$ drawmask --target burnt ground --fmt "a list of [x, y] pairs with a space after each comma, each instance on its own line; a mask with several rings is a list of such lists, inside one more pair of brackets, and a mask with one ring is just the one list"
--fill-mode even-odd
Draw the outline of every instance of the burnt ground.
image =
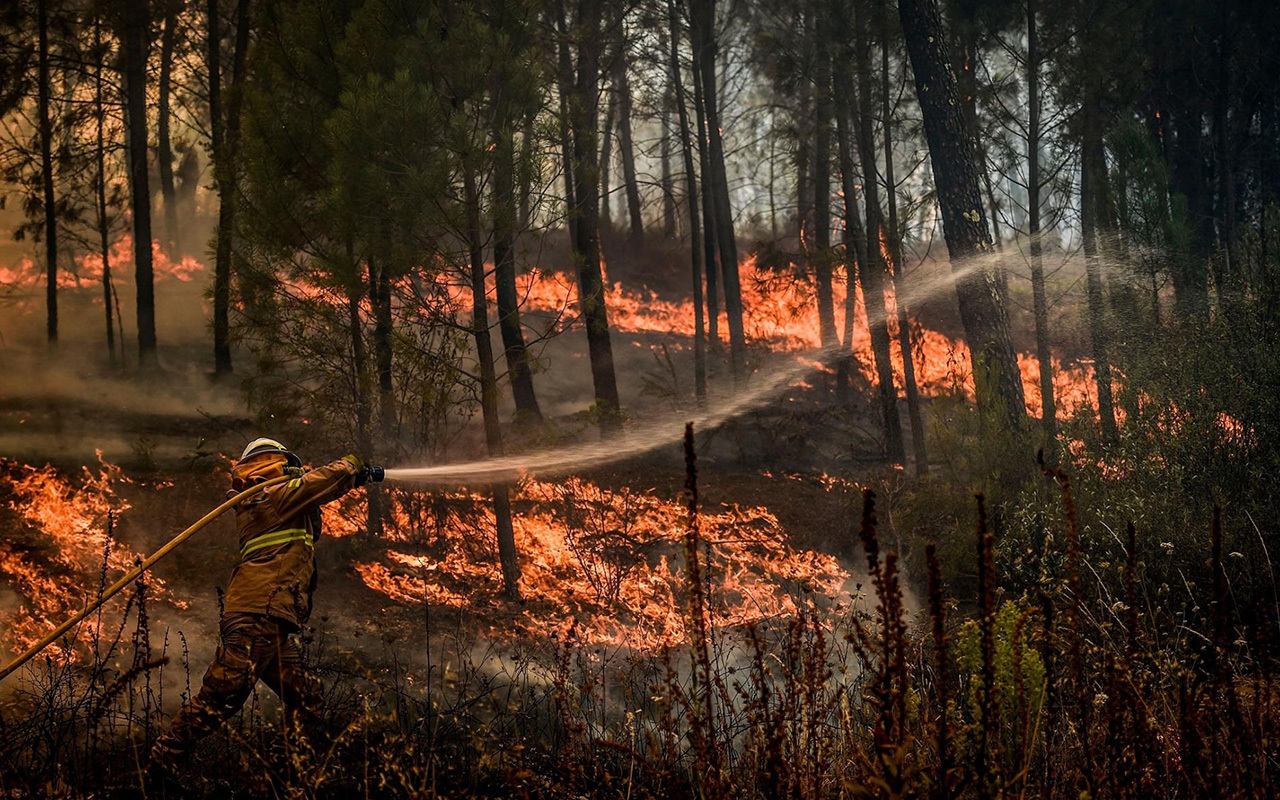
[[[130, 482], [118, 485], [119, 498], [131, 507], [119, 518], [115, 536], [137, 554], [149, 554], [224, 498], [226, 455], [235, 453], [252, 421], [245, 415], [143, 409], [137, 402], [100, 393], [83, 396], [50, 395], [0, 399], [0, 419], [19, 422], [32, 443], [61, 442], [45, 459], [67, 475], [97, 464], [85, 451], [104, 449], [103, 460], [121, 465]], [[890, 471], [876, 464], [877, 445], [866, 417], [849, 408], [835, 406], [826, 387], [795, 389], [779, 402], [699, 436], [699, 485], [704, 509], [712, 514], [730, 505], [766, 507], [778, 519], [796, 547], [850, 557], [858, 478], [871, 482]], [[351, 537], [322, 540], [317, 549], [321, 574], [312, 626], [330, 669], [353, 674], [388, 671], [392, 664], [421, 657], [427, 643], [448, 639], [442, 650], [459, 651], [476, 616], [457, 609], [400, 604], [367, 587], [352, 565], [384, 556], [386, 543]], [[157, 566], [153, 574], [164, 584], [164, 602], [152, 604], [153, 632], [166, 631], [170, 655], [189, 662], [190, 679], [196, 680], [215, 644], [219, 594], [237, 558], [230, 517], [222, 518]], [[651, 453], [581, 474], [605, 489], [632, 488], [678, 502], [685, 479], [682, 450], [676, 441]], [[556, 422], [586, 441], [596, 437], [576, 417]], [[523, 602], [532, 610], [539, 604], [535, 589]], [[681, 426], [679, 413], [672, 413], [674, 440]], [[64, 580], [92, 580], [98, 576], [67, 574]], [[19, 451], [20, 461], [43, 463]], [[546, 642], [513, 642], [538, 647]]]

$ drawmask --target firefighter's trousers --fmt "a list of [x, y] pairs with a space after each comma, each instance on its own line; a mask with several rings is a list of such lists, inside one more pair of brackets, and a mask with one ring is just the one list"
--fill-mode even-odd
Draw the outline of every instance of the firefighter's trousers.
[[292, 626], [264, 615], [239, 613], [227, 613], [222, 622], [222, 643], [204, 675], [200, 691], [177, 714], [169, 731], [156, 741], [152, 756], [163, 761], [170, 761], [193, 750], [200, 740], [217, 730], [225, 721], [239, 710], [260, 679], [281, 698], [290, 728], [297, 730], [299, 722], [304, 730], [315, 731], [322, 701], [320, 682], [306, 671], [301, 647], [292, 635]]

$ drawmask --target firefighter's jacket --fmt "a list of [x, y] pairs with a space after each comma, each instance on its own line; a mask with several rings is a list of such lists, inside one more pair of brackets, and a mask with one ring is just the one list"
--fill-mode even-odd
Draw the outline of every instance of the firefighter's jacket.
[[314, 544], [321, 532], [321, 505], [336, 499], [353, 488], [362, 465], [357, 457], [347, 456], [281, 484], [270, 487], [245, 500], [236, 507], [236, 522], [239, 536], [240, 560], [232, 574], [225, 598], [224, 613], [247, 613], [267, 615], [296, 627], [301, 626], [309, 618], [316, 581]]

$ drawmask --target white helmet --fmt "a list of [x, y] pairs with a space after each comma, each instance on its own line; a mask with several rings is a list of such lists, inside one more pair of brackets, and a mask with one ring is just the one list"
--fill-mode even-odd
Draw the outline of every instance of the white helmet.
[[277, 452], [285, 455], [290, 466], [301, 466], [301, 460], [278, 441], [270, 438], [261, 437], [249, 442], [238, 460], [242, 462], [253, 456], [268, 452]]

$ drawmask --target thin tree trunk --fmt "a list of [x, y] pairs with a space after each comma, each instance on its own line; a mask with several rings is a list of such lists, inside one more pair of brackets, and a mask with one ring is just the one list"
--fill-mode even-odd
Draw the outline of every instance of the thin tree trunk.
[[[812, 118], [812, 86], [807, 82], [803, 82], [799, 89], [795, 122], [796, 126], [796, 195], [795, 228], [796, 235], [799, 241], [810, 231], [812, 224], [812, 205], [813, 193], [810, 183], [812, 172], [812, 140], [809, 125]], [[800, 11], [804, 15], [803, 28], [806, 41], [814, 41], [816, 26], [813, 9], [806, 7]]]
[[164, 208], [166, 251], [171, 256], [176, 255], [178, 236], [170, 127], [171, 119], [171, 90], [173, 59], [178, 15], [180, 11], [179, 0], [165, 0], [166, 4], [161, 41], [157, 117], [157, 154], [162, 201]]
[[972, 365], [979, 404], [994, 396], [1007, 423], [1017, 430], [1025, 426], [1025, 406], [1020, 372], [1010, 336], [998, 284], [990, 272], [971, 259], [992, 250], [991, 234], [984, 215], [975, 153], [967, 135], [956, 86], [942, 43], [946, 41], [937, 0], [899, 0], [899, 13], [913, 69], [948, 248], [955, 277], [959, 310], [971, 350]]
[[674, 101], [672, 86], [668, 85], [663, 95], [661, 119], [660, 157], [661, 165], [661, 186], [663, 205], [663, 236], [669, 240], [677, 235], [677, 206], [675, 196], [671, 152], [671, 107]]
[[815, 27], [814, 49], [819, 56], [815, 71], [814, 120], [815, 129], [813, 205], [814, 217], [812, 242], [813, 249], [808, 256], [815, 276], [821, 347], [825, 350], [834, 350], [840, 344], [835, 321], [832, 279], [830, 200], [830, 136], [831, 104], [830, 99], [831, 61], [825, 54], [824, 25], [821, 19]]
[[94, 32], [94, 51], [97, 62], [95, 73], [95, 117], [96, 223], [100, 256], [103, 264], [102, 281], [107, 344], [109, 365], [113, 368], [117, 366], [115, 344], [115, 327], [113, 323], [113, 289], [111, 273], [108, 211], [106, 195], [105, 116], [105, 90], [104, 71], [105, 53], [103, 49], [101, 22], [100, 18], [95, 17]]
[[534, 126], [536, 113], [532, 108], [525, 114], [521, 134], [522, 157], [520, 163], [518, 186], [519, 205], [518, 216], [517, 234], [528, 229], [531, 221], [531, 198], [533, 170], [528, 167], [535, 159], [535, 130]]
[[863, 228], [862, 215], [857, 203], [857, 180], [852, 153], [852, 138], [849, 127], [847, 102], [842, 84], [847, 77], [841, 73], [835, 80], [837, 143], [843, 204], [846, 277], [846, 297], [842, 357], [837, 367], [837, 388], [845, 387], [854, 369], [852, 342], [858, 292], [857, 287], [861, 273], [866, 267], [866, 235]]
[[599, 0], [583, 0], [577, 35], [577, 76], [574, 87], [575, 101], [570, 106], [574, 117], [570, 126], [574, 160], [574, 197], [577, 219], [573, 250], [577, 265], [580, 303], [587, 333], [595, 399], [602, 435], [606, 435], [620, 428], [620, 405], [610, 335], [600, 256], [597, 212], [599, 199], [596, 129], [599, 105], [601, 10]]
[[[232, 369], [229, 335], [229, 316], [232, 269], [232, 249], [235, 221], [239, 139], [244, 77], [250, 27], [250, 0], [237, 0], [236, 22], [231, 81], [227, 94], [226, 116], [220, 123], [222, 128], [221, 147], [215, 154], [215, 171], [219, 200], [219, 217], [215, 246], [214, 331], [215, 337], [215, 376], [226, 376]], [[221, 78], [210, 68], [211, 88]], [[219, 45], [213, 40], [210, 44], [210, 58], [214, 60], [213, 49]], [[215, 12], [213, 0], [209, 11]]]
[[1212, 195], [1206, 175], [1203, 147], [1203, 113], [1200, 97], [1194, 95], [1179, 97], [1179, 106], [1170, 111], [1174, 137], [1171, 168], [1172, 189], [1186, 198], [1186, 223], [1191, 229], [1191, 252], [1177, 254], [1175, 268], [1172, 272], [1177, 309], [1182, 320], [1197, 323], [1207, 320], [1209, 311], [1208, 268], [1213, 242]]
[[698, 149], [702, 182], [703, 238], [708, 328], [708, 336], [713, 369], [721, 353], [721, 338], [719, 332], [719, 307], [718, 284], [719, 269], [717, 259], [715, 209], [709, 177], [710, 173], [709, 149], [706, 136], [706, 122], [696, 38], [691, 35], [695, 111], [699, 144]]
[[606, 230], [612, 230], [611, 183], [611, 168], [613, 156], [614, 130], [616, 126], [617, 104], [618, 93], [615, 87], [615, 91], [610, 92], [605, 116], [600, 158], [600, 224]]
[[[476, 344], [481, 378], [481, 398], [482, 416], [488, 453], [492, 459], [503, 456], [503, 445], [499, 419], [495, 368], [488, 322], [485, 271], [482, 240], [480, 200], [473, 172], [468, 166], [463, 171], [467, 210], [467, 234], [470, 260], [469, 269], [473, 301], [473, 332]], [[515, 542], [509, 488], [506, 484], [496, 484], [491, 487], [496, 527], [496, 535], [505, 594], [511, 599], [519, 599], [520, 564]]]
[[644, 233], [640, 195], [637, 175], [632, 127], [632, 100], [629, 81], [627, 50], [625, 43], [620, 47], [616, 67], [615, 87], [618, 95], [619, 121], [619, 143], [629, 215], [630, 233], [630, 245], [637, 247], [643, 243]]
[[1053, 370], [1046, 287], [1043, 267], [1040, 219], [1041, 190], [1040, 161], [1040, 60], [1035, 0], [1027, 0], [1026, 17], [1028, 44], [1026, 60], [1026, 75], [1028, 98], [1027, 158], [1028, 166], [1028, 221], [1031, 279], [1033, 294], [1037, 359], [1039, 364], [1042, 408], [1042, 424], [1046, 439], [1052, 443], [1056, 438], [1056, 403], [1053, 380]]
[[38, 41], [38, 57], [37, 104], [41, 161], [41, 181], [44, 222], [44, 235], [46, 266], [46, 285], [47, 339], [50, 349], [56, 349], [58, 337], [58, 237], [53, 168], [52, 122], [50, 108], [50, 77], [48, 23], [48, 8], [50, 0], [39, 0], [37, 7]]
[[[364, 341], [361, 305], [365, 292], [361, 279], [361, 267], [355, 260], [352, 244], [348, 241], [347, 252], [352, 272], [352, 284], [348, 290], [347, 304], [348, 316], [348, 334], [352, 349], [353, 387], [355, 392], [356, 442], [362, 458], [373, 459], [374, 447], [372, 432], [372, 410], [367, 349]], [[382, 493], [375, 491], [367, 493], [365, 536], [377, 538], [383, 532]]]
[[719, 254], [730, 339], [731, 367], [735, 382], [745, 377], [745, 337], [736, 241], [727, 178], [717, 99], [716, 63], [717, 49], [714, 32], [715, 0], [695, 0], [692, 5], [695, 12], [695, 48], [699, 53], [699, 69], [702, 82], [702, 97], [705, 108], [710, 175]]
[[496, 145], [492, 198], [493, 251], [498, 319], [517, 416], [531, 423], [541, 424], [543, 419], [534, 388], [531, 365], [519, 316], [514, 240], [516, 218], [512, 195], [512, 179], [514, 144], [505, 116], [500, 114], [494, 124], [494, 141]]
[[1115, 443], [1118, 438], [1111, 384], [1112, 378], [1108, 357], [1105, 324], [1105, 300], [1097, 253], [1096, 235], [1100, 208], [1099, 161], [1105, 158], [1103, 147], [1100, 113], [1094, 97], [1090, 94], [1086, 98], [1081, 111], [1083, 133], [1081, 179], [1081, 207], [1083, 247], [1085, 252], [1089, 326], [1091, 337], [1098, 397], [1100, 423], [1104, 442]]
[[557, 12], [556, 21], [558, 37], [557, 58], [559, 128], [566, 217], [566, 221], [569, 232], [571, 249], [577, 238], [578, 220], [576, 216], [577, 204], [574, 194], [575, 187], [569, 98], [571, 93], [574, 80], [570, 52], [570, 46], [563, 0], [557, 0], [556, 8]]
[[888, 215], [886, 236], [891, 262], [890, 273], [895, 299], [899, 344], [902, 356], [905, 390], [917, 476], [926, 475], [929, 470], [923, 413], [915, 371], [913, 342], [905, 291], [905, 270], [902, 254], [902, 234], [899, 227], [893, 141], [893, 118], [891, 105], [889, 47], [890, 24], [887, 0], [881, 0], [879, 7], [881, 30], [881, 103], [885, 159], [885, 182]]
[[157, 366], [154, 281], [153, 277], [151, 216], [147, 158], [146, 62], [149, 45], [149, 0], [132, 0], [124, 4], [122, 41], [125, 66], [125, 87], [127, 101], [129, 164], [133, 223], [133, 242], [136, 271], [139, 365], [145, 370]]
[[[892, 462], [905, 464], [905, 447], [894, 379], [888, 321], [889, 311], [884, 291], [886, 268], [881, 247], [883, 224], [880, 205], [871, 92], [872, 78], [869, 59], [869, 14], [865, 13], [854, 21], [855, 28], [853, 61], [857, 74], [857, 107], [854, 130], [858, 141], [862, 168], [866, 219], [861, 266], [859, 272], [877, 377], [877, 386], [885, 432], [886, 455]], [[848, 111], [849, 101], [846, 88], [841, 104]]]
[[379, 395], [379, 425], [382, 438], [389, 442], [396, 434], [396, 414], [393, 377], [393, 348], [392, 341], [393, 329], [391, 281], [384, 260], [369, 258], [368, 263], [368, 273], [370, 303], [374, 318], [373, 343]]
[[690, 226], [691, 264], [693, 299], [695, 318], [695, 393], [700, 403], [705, 402], [706, 392], [706, 368], [703, 306], [701, 232], [699, 224], [698, 195], [697, 179], [695, 174], [689, 122], [680, 70], [679, 49], [681, 39], [677, 0], [668, 0], [670, 36], [670, 55], [669, 72], [677, 111], [685, 177]]

